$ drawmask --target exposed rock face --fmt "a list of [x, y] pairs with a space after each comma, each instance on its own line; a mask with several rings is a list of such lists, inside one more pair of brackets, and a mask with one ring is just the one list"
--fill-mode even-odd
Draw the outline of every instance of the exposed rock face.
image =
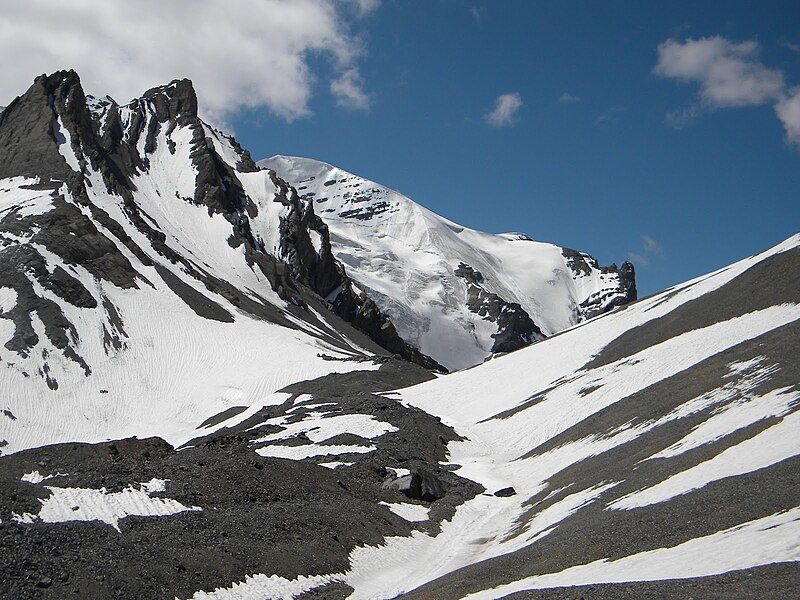
[[385, 481], [381, 488], [385, 490], [399, 491], [411, 499], [432, 502], [445, 497], [446, 493], [446, 486], [441, 482], [437, 476], [427, 469], [420, 469], [409, 474]]
[[508, 302], [498, 295], [487, 290], [483, 287], [484, 279], [482, 274], [464, 263], [460, 263], [455, 271], [456, 275], [464, 279], [467, 284], [467, 305], [471, 311], [477, 314], [486, 320], [497, 324], [497, 332], [491, 335], [494, 341], [491, 351], [494, 353], [507, 352], [519, 349], [545, 337], [530, 317], [518, 303]]
[[[147, 91], [141, 98], [123, 106], [108, 98], [85, 97], [77, 74], [68, 70], [37, 78], [31, 88], [0, 114], [0, 178], [17, 178], [21, 190], [41, 191], [42, 203], [53, 205], [39, 213], [11, 210], [0, 217], [0, 232], [16, 236], [33, 230], [30, 240], [5, 244], [0, 284], [16, 290], [18, 302], [9, 316], [18, 328], [11, 344], [18, 352], [28, 352], [37, 338], [30, 324], [30, 313], [38, 314], [54, 346], [75, 359], [75, 332], [61, 309], [20, 279], [11, 265], [39, 265], [36, 278], [73, 306], [97, 305], [98, 300], [63, 268], [53, 276], [42, 270], [41, 248], [119, 287], [133, 289], [149, 284], [130, 260], [153, 266], [152, 250], [190, 276], [211, 293], [218, 294], [246, 313], [294, 328], [292, 320], [258, 295], [259, 290], [242, 290], [183, 251], [159, 221], [145, 211], [137, 198], [143, 184], [153, 188], [143, 193], [178, 196], [162, 200], [207, 207], [208, 217], [220, 216], [229, 223], [228, 245], [242, 252], [251, 268], [260, 270], [280, 298], [301, 311], [313, 297], [325, 298], [339, 288], [338, 300], [328, 307], [394, 353], [430, 368], [442, 368], [399, 337], [387, 317], [363, 294], [354, 291], [342, 265], [332, 255], [327, 228], [295, 190], [273, 173], [263, 173], [236, 141], [206, 125], [198, 116], [198, 100], [190, 81], [183, 79]], [[198, 315], [229, 321], [211, 299], [174, 280], [161, 269], [166, 282]], [[278, 214], [269, 206], [259, 206], [242, 180], [264, 177], [276, 191], [272, 201], [282, 206]], [[137, 231], [133, 234], [112, 214], [119, 208]], [[181, 144], [188, 147], [188, 163], [174, 165], [182, 154]], [[184, 173], [193, 173], [193, 182], [187, 186]], [[267, 247], [263, 239], [275, 239], [275, 245]]]
[[[369, 296], [353, 285], [342, 264], [337, 261], [332, 252], [328, 227], [314, 211], [313, 204], [302, 200], [295, 189], [279, 178], [274, 171], [270, 171], [270, 178], [280, 190], [278, 197], [288, 208], [288, 215], [281, 220], [281, 251], [293, 277], [316, 292], [322, 297], [329, 300], [334, 311], [345, 320], [353, 324], [384, 348], [428, 368], [441, 371], [447, 370], [434, 360], [424, 355], [400, 337], [389, 317], [383, 313]], [[315, 248], [311, 238], [314, 234], [320, 241], [319, 249]]]
[[577, 278], [588, 276], [597, 270], [608, 279], [608, 284], [597, 290], [580, 303], [580, 310], [583, 318], [590, 318], [636, 300], [637, 296], [634, 265], [626, 260], [619, 269], [613, 264], [607, 267], [600, 266], [596, 259], [587, 254], [563, 247], [562, 252], [569, 266]]

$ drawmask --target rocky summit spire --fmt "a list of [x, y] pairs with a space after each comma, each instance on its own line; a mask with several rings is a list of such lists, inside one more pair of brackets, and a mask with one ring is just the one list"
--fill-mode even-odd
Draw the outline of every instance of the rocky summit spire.
[[62, 115], [75, 114], [82, 104], [85, 109], [85, 99], [78, 75], [73, 71], [60, 71], [50, 75], [42, 75], [36, 78], [30, 88], [22, 95], [13, 100], [0, 116], [0, 178], [17, 176], [38, 177], [44, 181], [55, 179], [63, 181], [70, 177], [70, 169], [58, 149], [60, 144], [65, 142]]

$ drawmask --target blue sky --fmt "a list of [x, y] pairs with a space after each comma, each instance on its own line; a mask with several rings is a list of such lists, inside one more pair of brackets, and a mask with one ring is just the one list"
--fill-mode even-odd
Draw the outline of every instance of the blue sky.
[[[35, 75], [63, 68], [76, 68], [88, 92], [127, 101], [151, 87], [184, 77], [194, 80], [204, 117], [232, 128], [256, 159], [280, 153], [316, 157], [394, 188], [454, 221], [489, 232], [522, 231], [537, 239], [588, 251], [606, 264], [634, 258], [641, 294], [648, 294], [769, 247], [800, 230], [800, 3], [793, 1], [594, 2], [499, 0], [110, 0], [39, 0], [35, 2], [5, 2], [0, 13], [0, 56], [13, 56], [0, 73], [0, 106], [27, 88]], [[501, 110], [486, 118], [499, 101]]]
[[[659, 43], [718, 35], [734, 43], [757, 41], [761, 49], [757, 59], [769, 69], [782, 71], [788, 86], [800, 84], [800, 6], [795, 2], [689, 2], [658, 6], [643, 3], [533, 2], [386, 1], [351, 27], [364, 40], [360, 68], [370, 105], [368, 110], [342, 109], [326, 91], [322, 80], [310, 103], [312, 115], [289, 123], [260, 109], [242, 112], [231, 121], [240, 142], [259, 158], [278, 153], [316, 157], [397, 189], [438, 213], [470, 227], [493, 232], [523, 231], [538, 239], [589, 251], [606, 264], [636, 255], [640, 294], [646, 294], [722, 266], [779, 242], [800, 229], [800, 152], [789, 145], [771, 104], [735, 107], [702, 107], [701, 114], [678, 130], [664, 121], [666, 113], [697, 105], [698, 84], [654, 75]], [[523, 103], [510, 127], [492, 127], [484, 119], [499, 94], [518, 94]]]

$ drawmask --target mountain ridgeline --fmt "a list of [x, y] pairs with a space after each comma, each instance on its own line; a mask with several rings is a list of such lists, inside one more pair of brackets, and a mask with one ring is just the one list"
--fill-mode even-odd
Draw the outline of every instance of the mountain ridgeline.
[[[185, 252], [178, 241], [143, 206], [140, 195], [152, 192], [164, 203], [184, 203], [205, 209], [209, 217], [220, 216], [229, 226], [214, 232], [224, 234], [226, 243], [241, 254], [248, 267], [259, 272], [291, 312], [302, 313], [309, 293], [323, 299], [336, 292], [324, 305], [388, 350], [433, 370], [442, 368], [398, 337], [393, 325], [368, 297], [356, 291], [341, 264], [332, 256], [327, 227], [291, 187], [268, 171], [261, 171], [235, 141], [209, 126], [198, 117], [197, 97], [190, 81], [182, 80], [147, 91], [141, 98], [122, 106], [110, 99], [86, 97], [76, 73], [70, 71], [37, 78], [31, 88], [0, 115], [0, 177], [49, 198], [48, 211], [37, 214], [12, 208], [3, 215], [0, 232], [37, 231], [30, 243], [8, 244], [2, 252], [14, 254], [3, 261], [8, 267], [23, 258], [27, 264], [38, 265], [38, 281], [72, 306], [94, 306], [100, 301], [63, 268], [55, 280], [45, 277], [40, 247], [60, 257], [66, 264], [79, 265], [97, 278], [127, 289], [151, 284], [135, 265], [137, 261], [165, 273], [162, 263], [175, 265], [206, 291], [181, 295], [179, 283], [173, 290], [204, 317], [221, 320], [231, 319], [213, 298], [219, 295], [239, 310], [291, 327], [282, 311], [239, 288], [223, 273], [214, 273]], [[79, 352], [67, 333], [75, 329], [56, 304], [36, 294], [27, 278], [11, 269], [0, 278], [0, 284], [15, 290], [19, 299], [13, 318], [17, 331], [13, 347], [28, 352], [35, 343], [30, 315], [36, 311], [54, 345], [80, 361]], [[246, 176], [272, 191], [274, 208], [258, 206], [241, 181]], [[206, 230], [188, 231], [189, 223], [177, 224], [191, 237], [210, 233]], [[139, 242], [128, 231], [130, 224], [137, 230]]]
[[[69, 270], [59, 266], [51, 278], [41, 248], [86, 271], [94, 278], [128, 290], [152, 284], [138, 264], [151, 268], [198, 316], [230, 322], [231, 311], [219, 305], [218, 297], [238, 311], [288, 327], [319, 314], [308, 307], [316, 302], [387, 350], [434, 371], [473, 366], [495, 353], [515, 350], [637, 297], [632, 266], [602, 268], [587, 254], [538, 243], [519, 235], [492, 236], [457, 226], [385, 188], [314, 161], [269, 159], [257, 165], [236, 141], [199, 119], [197, 97], [190, 81], [182, 79], [151, 90], [127, 104], [85, 95], [77, 73], [65, 71], [37, 78], [31, 88], [0, 113], [0, 177], [16, 188], [16, 196], [35, 198], [44, 210], [21, 210], [14, 204], [3, 214], [0, 230], [13, 234], [36, 231], [29, 240], [6, 244], [7, 259], [0, 285], [14, 290], [18, 301], [5, 317], [14, 321], [15, 333], [8, 347], [18, 353], [28, 353], [40, 338], [31, 316], [36, 314], [53, 346], [89, 373], [92, 367], [81, 357], [77, 332], [60, 303], [86, 309], [103, 305], [102, 328], [110, 332], [118, 327], [109, 315], [120, 313], [107, 297], [90, 292]], [[280, 299], [279, 306], [264, 298], [264, 289], [243, 289], [225, 269], [210, 269], [185, 250], [182, 235], [202, 244], [208, 235], [221, 236], [251, 271], [257, 272]], [[29, 278], [10, 265], [28, 264], [37, 283], [58, 298], [45, 298]], [[200, 222], [196, 209], [184, 223], [187, 207], [201, 207], [214, 224]], [[308, 186], [327, 190], [330, 201], [310, 191]]]

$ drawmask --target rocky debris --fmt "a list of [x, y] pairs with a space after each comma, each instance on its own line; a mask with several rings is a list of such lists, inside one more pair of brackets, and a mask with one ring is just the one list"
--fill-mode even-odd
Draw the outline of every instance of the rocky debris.
[[506, 301], [498, 295], [486, 289], [483, 275], [462, 261], [454, 272], [466, 282], [467, 288], [467, 305], [470, 310], [486, 320], [497, 324], [497, 332], [491, 335], [494, 341], [491, 351], [494, 353], [509, 352], [519, 349], [545, 337], [543, 333], [520, 304]]
[[[292, 402], [267, 408], [234, 427], [197, 439], [178, 452], [159, 438], [117, 440], [98, 444], [61, 444], [0, 457], [0, 579], [0, 597], [18, 600], [80, 598], [190, 598], [197, 591], [227, 587], [256, 573], [274, 574], [291, 579], [301, 575], [340, 573], [348, 570], [350, 551], [362, 545], [380, 545], [386, 537], [409, 535], [414, 529], [436, 532], [441, 520], [451, 517], [457, 505], [481, 492], [480, 487], [449, 472], [433, 473], [446, 455], [448, 442], [460, 437], [434, 417], [371, 391], [405, 386], [432, 377], [424, 368], [393, 358], [378, 370], [330, 376], [292, 386], [297, 394], [313, 394], [315, 403], [334, 403], [335, 414], [371, 414], [398, 427], [398, 431], [370, 440], [378, 449], [348, 458], [351, 464], [333, 469], [318, 465], [316, 457], [300, 461], [258, 457], [250, 441], [264, 432], [251, 427], [293, 408]], [[152, 494], [204, 509], [157, 517], [128, 516], [118, 521], [121, 532], [110, 536], [107, 524], [97, 522], [21, 523], [11, 520], [11, 512], [37, 514], [49, 492], [45, 486], [20, 481], [21, 475], [35, 470], [44, 474], [69, 473], [46, 485], [98, 489], [104, 486], [109, 493], [120, 492], [135, 482], [164, 480], [165, 491]], [[427, 501], [437, 500], [428, 523], [411, 523], [388, 512], [381, 502], [396, 501], [396, 491], [382, 489], [386, 463], [414, 465], [412, 493]], [[329, 598], [340, 586], [307, 597]], [[289, 414], [302, 416], [306, 410], [296, 408]]]
[[510, 497], [516, 495], [516, 490], [512, 487], [507, 487], [496, 491], [493, 496], [500, 497]]

